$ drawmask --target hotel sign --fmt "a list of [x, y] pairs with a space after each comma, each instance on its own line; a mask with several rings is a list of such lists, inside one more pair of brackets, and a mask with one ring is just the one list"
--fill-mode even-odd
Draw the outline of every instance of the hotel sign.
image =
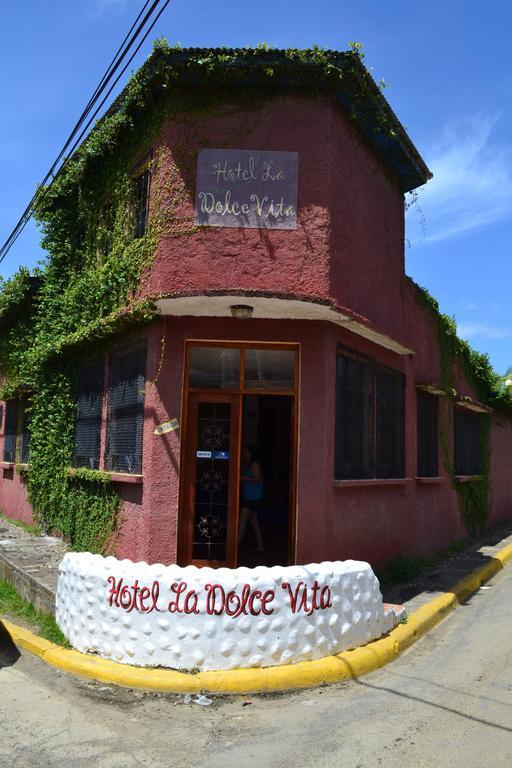
[[219, 568], [138, 563], [81, 552], [67, 553], [60, 564], [56, 600], [56, 621], [76, 650], [93, 652], [122, 663], [189, 670], [272, 666], [316, 659], [362, 645], [390, 631], [405, 614], [384, 608], [378, 582], [369, 564], [355, 561], [320, 563], [285, 567]]
[[201, 149], [198, 154], [195, 213], [195, 224], [200, 225], [273, 229], [297, 229], [297, 198], [298, 152], [290, 152], [222, 149]]

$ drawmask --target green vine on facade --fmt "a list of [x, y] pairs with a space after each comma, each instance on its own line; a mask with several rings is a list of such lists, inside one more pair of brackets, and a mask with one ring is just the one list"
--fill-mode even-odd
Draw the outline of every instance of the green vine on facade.
[[[512, 395], [500, 386], [500, 376], [494, 371], [486, 354], [482, 354], [472, 349], [468, 343], [457, 336], [456, 324], [454, 319], [440, 312], [438, 302], [424, 289], [408, 278], [417, 300], [427, 313], [436, 328], [440, 363], [439, 387], [453, 400], [456, 394], [456, 371], [461, 370], [475, 390], [479, 398], [483, 403], [512, 419]], [[456, 480], [453, 461], [452, 438], [452, 409], [443, 409], [441, 413], [439, 437], [443, 464], [453, 487], [457, 493], [461, 518], [468, 532], [472, 535], [477, 535], [484, 530], [488, 519], [490, 504], [491, 426], [491, 414], [481, 414], [481, 474], [468, 482], [461, 483]]]

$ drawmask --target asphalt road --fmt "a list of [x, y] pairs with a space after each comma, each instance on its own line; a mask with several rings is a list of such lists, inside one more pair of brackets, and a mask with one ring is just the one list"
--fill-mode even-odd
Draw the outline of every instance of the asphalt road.
[[129, 691], [71, 678], [26, 655], [0, 654], [0, 767], [5, 768], [129, 768], [133, 766], [195, 768], [237, 768], [249, 766], [283, 768], [386, 768], [390, 766], [425, 768], [483, 768], [490, 765], [512, 768], [512, 564], [395, 663], [358, 681], [296, 694], [247, 697], [252, 703], [244, 705], [245, 698], [215, 699], [211, 707], [183, 703], [183, 697]]

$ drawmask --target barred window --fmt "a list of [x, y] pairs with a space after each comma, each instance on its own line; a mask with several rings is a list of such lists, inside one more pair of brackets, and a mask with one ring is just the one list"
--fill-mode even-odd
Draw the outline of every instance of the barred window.
[[17, 399], [11, 399], [6, 401], [6, 407], [4, 431], [4, 443], [3, 460], [6, 462], [16, 462], [17, 432], [19, 407], [19, 403]]
[[418, 477], [437, 477], [439, 472], [438, 457], [438, 397], [423, 391], [419, 390], [417, 392], [417, 473]]
[[149, 194], [150, 172], [148, 168], [135, 178], [134, 183], [134, 213], [135, 217], [134, 226], [134, 235], [135, 239], [143, 237], [146, 231], [148, 215], [149, 199]]
[[373, 477], [373, 441], [374, 369], [372, 361], [347, 352], [337, 356], [336, 367], [336, 410], [335, 433], [335, 477], [339, 479], [360, 479]]
[[103, 357], [80, 366], [76, 397], [76, 415], [73, 460], [74, 467], [87, 467], [91, 469], [99, 469], [101, 427], [104, 378], [104, 368]]
[[337, 355], [336, 378], [335, 450], [335, 479], [395, 478], [403, 477], [405, 472], [405, 429], [404, 406], [405, 381], [403, 375], [398, 372], [376, 364], [372, 360], [346, 350], [340, 350]]
[[142, 472], [142, 443], [146, 352], [145, 348], [115, 352], [110, 355], [109, 368], [107, 440], [107, 447], [105, 465], [108, 470], [137, 474]]
[[478, 413], [462, 408], [455, 407], [454, 412], [454, 462], [456, 475], [478, 475], [481, 471], [481, 417]]
[[405, 381], [403, 375], [396, 371], [379, 366], [376, 369], [376, 467], [375, 478], [396, 478], [403, 477], [405, 473], [405, 430], [404, 407]]

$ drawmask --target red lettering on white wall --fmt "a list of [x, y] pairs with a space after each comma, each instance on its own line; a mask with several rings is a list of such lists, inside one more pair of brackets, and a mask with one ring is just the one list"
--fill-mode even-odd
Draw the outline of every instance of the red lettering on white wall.
[[299, 581], [294, 590], [288, 582], [282, 582], [281, 587], [288, 592], [291, 610], [293, 614], [303, 611], [308, 616], [317, 610], [331, 608], [332, 606], [331, 592], [328, 586], [324, 586], [321, 590], [319, 596], [318, 594], [320, 587], [319, 583], [315, 580], [311, 588], [311, 592], [309, 592], [309, 588], [303, 581]]

